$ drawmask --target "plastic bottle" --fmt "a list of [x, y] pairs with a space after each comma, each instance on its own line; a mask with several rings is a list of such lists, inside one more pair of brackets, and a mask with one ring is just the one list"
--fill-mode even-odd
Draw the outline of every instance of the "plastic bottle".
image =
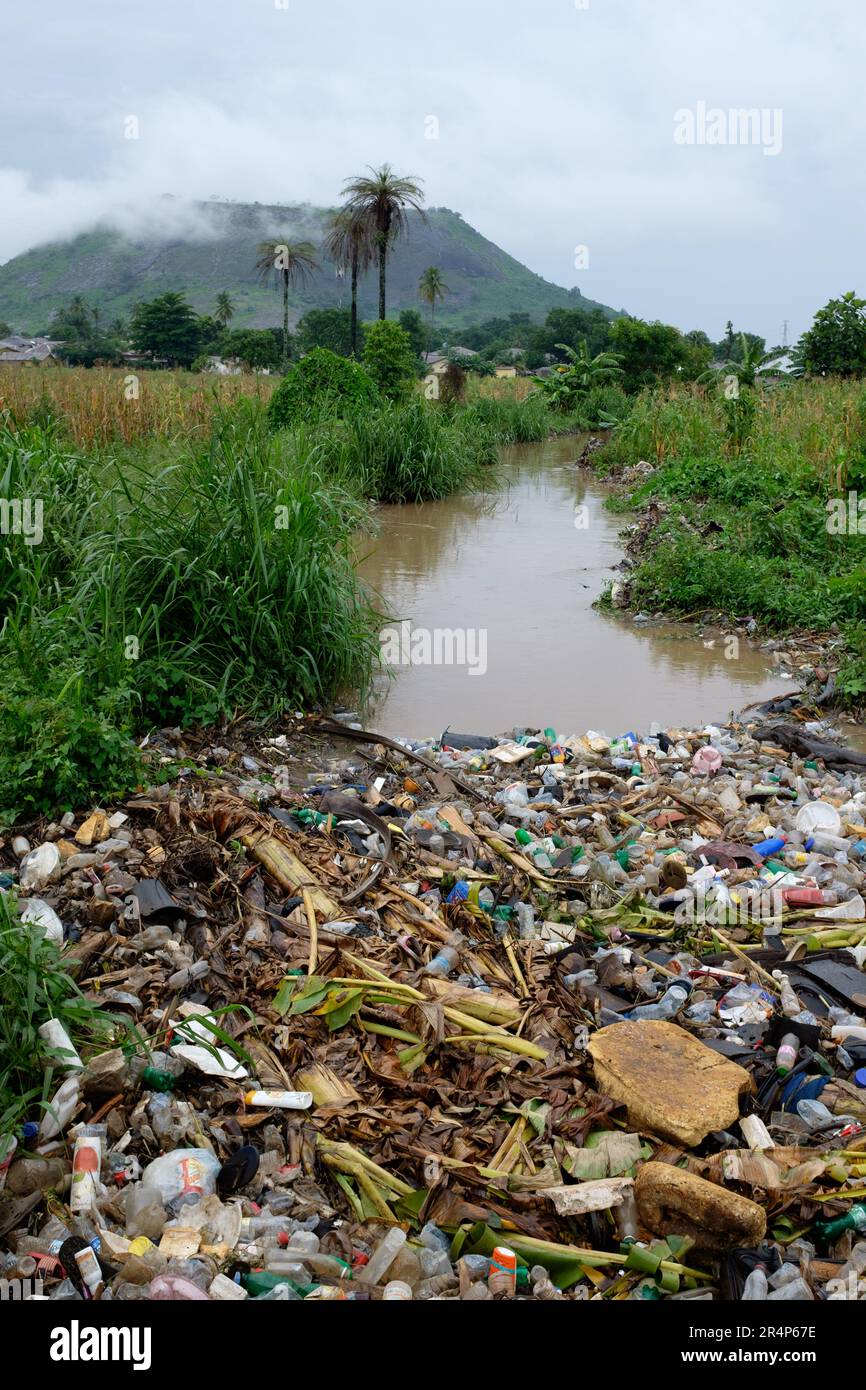
[[767, 1301], [814, 1301], [814, 1295], [804, 1280], [798, 1276], [768, 1294]]
[[46, 1047], [55, 1053], [63, 1054], [52, 1059], [52, 1064], [64, 1075], [82, 1070], [84, 1065], [65, 1029], [58, 1019], [50, 1019], [39, 1027], [38, 1032]]
[[357, 1277], [359, 1282], [364, 1284], [377, 1285], [388, 1271], [396, 1256], [406, 1242], [406, 1233], [398, 1226], [390, 1229], [376, 1247], [367, 1264], [359, 1273]]
[[851, 1207], [845, 1215], [836, 1219], [828, 1221], [816, 1222], [814, 1229], [816, 1234], [822, 1239], [832, 1243], [847, 1231], [866, 1231], [866, 1204], [858, 1204]]
[[408, 1283], [398, 1280], [392, 1280], [386, 1285], [382, 1295], [382, 1301], [413, 1301], [413, 1291]]
[[765, 1266], [759, 1264], [752, 1271], [746, 1279], [740, 1301], [766, 1301], [769, 1292], [767, 1275]]
[[424, 974], [440, 978], [447, 978], [458, 965], [460, 957], [460, 949], [465, 941], [462, 933], [453, 933], [449, 938], [448, 943], [440, 948], [438, 952], [423, 969]]
[[795, 1017], [802, 1013], [802, 1006], [787, 977], [781, 971], [777, 970], [773, 972], [773, 977], [779, 984], [782, 1011], [786, 1017]]
[[800, 1041], [796, 1034], [790, 1033], [784, 1035], [776, 1055], [776, 1069], [779, 1076], [785, 1076], [796, 1064], [799, 1055]]
[[682, 1009], [689, 999], [691, 992], [690, 986], [685, 981], [672, 984], [658, 1002], [636, 1007], [623, 1017], [631, 1020], [664, 1021], [673, 1019]]

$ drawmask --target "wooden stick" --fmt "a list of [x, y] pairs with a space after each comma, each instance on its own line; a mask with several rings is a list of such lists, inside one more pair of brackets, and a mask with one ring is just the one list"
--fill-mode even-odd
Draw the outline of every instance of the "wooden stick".
[[315, 910], [312, 895], [308, 887], [304, 886], [301, 891], [310, 931], [310, 944], [308, 964], [308, 976], [314, 976], [318, 960], [318, 937]]

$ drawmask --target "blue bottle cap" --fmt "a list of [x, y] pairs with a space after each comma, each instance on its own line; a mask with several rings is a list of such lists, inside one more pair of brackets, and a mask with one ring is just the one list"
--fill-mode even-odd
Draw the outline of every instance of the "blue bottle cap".
[[855, 1073], [853, 1078], [854, 1084], [861, 1088], [866, 1089], [866, 1068], [862, 1068]]

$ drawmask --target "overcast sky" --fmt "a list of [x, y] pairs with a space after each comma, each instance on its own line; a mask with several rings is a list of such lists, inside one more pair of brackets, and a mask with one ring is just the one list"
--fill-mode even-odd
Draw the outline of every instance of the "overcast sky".
[[[476, 228], [545, 277], [616, 307], [721, 336], [727, 318], [778, 343], [785, 318], [794, 340], [827, 298], [866, 284], [863, 249], [866, 112], [862, 77], [866, 13], [861, 0], [543, 0], [230, 0], [3, 0], [4, 97], [0, 139], [0, 260], [109, 216], [127, 227], [161, 216], [158, 195], [334, 204], [344, 178], [383, 161], [423, 178], [429, 203], [458, 209]], [[766, 127], [755, 143], [713, 143], [713, 110], [765, 109]], [[126, 139], [131, 115], [138, 120], [139, 139]]]

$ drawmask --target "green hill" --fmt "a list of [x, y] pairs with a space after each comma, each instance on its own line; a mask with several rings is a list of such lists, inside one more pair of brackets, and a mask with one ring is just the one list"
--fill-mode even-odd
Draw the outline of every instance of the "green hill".
[[[170, 236], [137, 240], [108, 229], [96, 229], [69, 240], [37, 248], [15, 257], [0, 268], [0, 316], [18, 332], [44, 332], [54, 309], [78, 293], [99, 310], [102, 323], [127, 316], [134, 303], [171, 290], [184, 292], [199, 313], [213, 312], [217, 293], [227, 289], [237, 305], [232, 327], [273, 325], [280, 321], [279, 295], [257, 283], [253, 269], [257, 243], [270, 234], [319, 242], [327, 211], [306, 206], [285, 207], [211, 202], [197, 205], [202, 227], [193, 239]], [[410, 235], [396, 245], [389, 262], [388, 308], [391, 314], [408, 307], [421, 308], [417, 291], [419, 276], [430, 264], [440, 267], [451, 292], [437, 312], [437, 320], [454, 327], [521, 310], [540, 320], [554, 307], [602, 308], [575, 289], [567, 290], [543, 279], [472, 228], [457, 212], [436, 207], [426, 223], [416, 214], [410, 214]], [[349, 278], [338, 278], [334, 264], [323, 260], [323, 268], [311, 282], [291, 294], [293, 322], [308, 308], [348, 305]], [[362, 317], [374, 318], [377, 304], [377, 275], [372, 270], [361, 283], [360, 306]]]

